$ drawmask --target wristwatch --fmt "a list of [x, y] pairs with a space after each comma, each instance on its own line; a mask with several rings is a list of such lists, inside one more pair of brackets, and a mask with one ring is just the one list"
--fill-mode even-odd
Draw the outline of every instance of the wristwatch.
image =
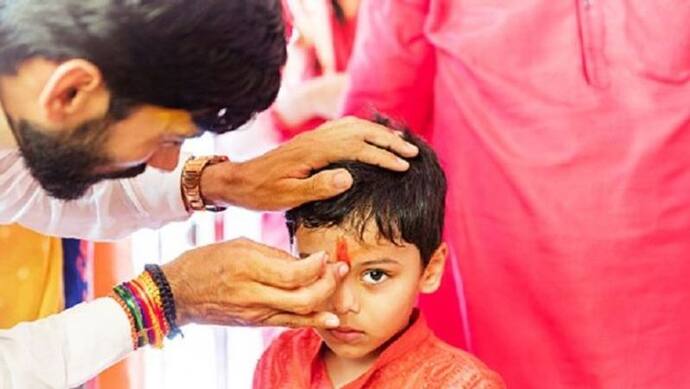
[[204, 210], [215, 212], [223, 211], [227, 207], [218, 206], [205, 203], [201, 195], [201, 174], [206, 167], [223, 162], [228, 161], [228, 157], [224, 156], [208, 156], [196, 157], [192, 156], [186, 161], [182, 171], [181, 186], [182, 196], [187, 210], [199, 211]]

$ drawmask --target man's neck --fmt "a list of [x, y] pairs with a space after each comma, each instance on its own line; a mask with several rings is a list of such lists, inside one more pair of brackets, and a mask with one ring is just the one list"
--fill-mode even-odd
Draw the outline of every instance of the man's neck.
[[0, 105], [0, 150], [9, 149], [13, 149], [17, 147], [16, 140], [11, 130], [9, 125], [7, 116], [1, 104]]
[[373, 352], [362, 358], [353, 359], [340, 357], [324, 346], [322, 352], [322, 356], [326, 369], [328, 375], [334, 388], [340, 388], [355, 380], [370, 369], [374, 365], [379, 353]]

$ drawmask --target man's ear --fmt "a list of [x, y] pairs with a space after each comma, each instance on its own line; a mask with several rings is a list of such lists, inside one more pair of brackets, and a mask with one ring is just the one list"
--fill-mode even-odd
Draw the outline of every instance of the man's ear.
[[419, 289], [421, 293], [429, 294], [435, 292], [440, 286], [445, 267], [445, 264], [448, 253], [448, 248], [445, 242], [442, 242], [434, 252], [425, 268], [420, 280]]
[[49, 121], [62, 124], [89, 117], [99, 110], [102, 115], [107, 109], [107, 102], [104, 107], [95, 105], [98, 96], [102, 98], [105, 88], [101, 73], [97, 66], [88, 61], [81, 59], [72, 59], [59, 64], [49, 78], [40, 93], [39, 98], [39, 104]]

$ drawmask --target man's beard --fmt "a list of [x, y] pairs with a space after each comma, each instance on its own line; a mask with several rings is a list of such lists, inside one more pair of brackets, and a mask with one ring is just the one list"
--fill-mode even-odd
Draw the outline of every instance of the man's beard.
[[25, 164], [31, 174], [49, 195], [58, 199], [67, 200], [74, 200], [84, 196], [94, 184], [107, 179], [117, 179], [134, 177], [144, 172], [147, 164], [142, 164], [119, 171], [102, 174], [93, 173], [99, 169], [112, 163], [105, 150], [109, 126], [114, 122], [108, 116], [90, 121], [67, 134], [52, 135], [34, 124], [22, 119], [15, 121], [8, 117], [9, 122], [15, 134]]

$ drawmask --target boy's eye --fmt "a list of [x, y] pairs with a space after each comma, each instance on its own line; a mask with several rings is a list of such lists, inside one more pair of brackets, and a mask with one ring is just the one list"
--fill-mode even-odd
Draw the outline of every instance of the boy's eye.
[[378, 284], [386, 280], [388, 276], [384, 271], [377, 269], [368, 270], [363, 273], [362, 279], [364, 283], [373, 285], [374, 284]]

